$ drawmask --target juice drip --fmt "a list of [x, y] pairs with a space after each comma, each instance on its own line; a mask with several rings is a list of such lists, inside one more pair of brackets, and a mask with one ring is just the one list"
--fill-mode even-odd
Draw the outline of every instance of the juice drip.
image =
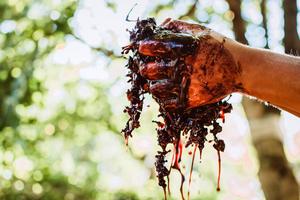
[[[174, 150], [172, 156], [171, 164], [169, 170], [169, 174], [170, 174], [174, 160], [175, 156], [176, 148], [174, 145]], [[171, 195], [170, 186], [170, 179], [168, 174], [167, 179], [167, 184], [168, 190], [168, 194]]]
[[200, 161], [201, 163], [202, 155], [202, 149], [200, 149]]
[[181, 182], [180, 191], [182, 200], [185, 200], [183, 190], [183, 184], [185, 180], [185, 178], [183, 174], [180, 169], [177, 170], [180, 172], [181, 176]]
[[185, 200], [183, 190], [183, 184], [185, 180], [185, 178], [180, 168], [179, 162], [181, 161], [183, 145], [182, 144], [181, 137], [176, 144], [174, 149], [175, 151], [175, 159], [173, 165], [172, 163], [172, 168], [173, 168], [179, 171], [179, 172], [181, 176], [181, 184], [180, 188], [181, 198], [183, 200]]
[[179, 141], [179, 151], [178, 162], [181, 162], [182, 153], [183, 149], [183, 145], [181, 139]]
[[221, 160], [220, 151], [216, 151], [218, 152], [218, 174], [217, 189], [216, 189], [219, 193], [220, 189], [220, 182], [221, 168]]
[[173, 165], [172, 163], [172, 168], [174, 168], [180, 170], [180, 166], [179, 164], [181, 160], [182, 155], [182, 151], [183, 147], [181, 139], [180, 138], [175, 146], [175, 159]]
[[[170, 186], [170, 179], [168, 174], [167, 179], [167, 183], [168, 195], [170, 196], [171, 195]], [[170, 173], [170, 170], [169, 171]]]
[[167, 200], [166, 188], [165, 187], [163, 188], [164, 194], [164, 200]]
[[188, 200], [190, 200], [190, 190], [192, 175], [194, 162], [197, 146], [198, 145], [195, 145], [193, 153], [191, 167], [189, 176], [189, 180], [188, 193]]

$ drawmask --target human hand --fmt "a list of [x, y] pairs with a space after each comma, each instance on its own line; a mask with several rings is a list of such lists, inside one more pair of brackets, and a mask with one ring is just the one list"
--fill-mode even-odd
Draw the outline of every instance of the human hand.
[[[175, 70], [175, 64], [179, 59], [183, 59], [184, 63], [190, 70], [189, 76], [190, 80], [189, 86], [187, 90], [187, 107], [190, 108], [212, 103], [217, 102], [229, 94], [241, 90], [242, 86], [240, 82], [240, 67], [230, 52], [226, 47], [235, 41], [233, 41], [201, 25], [188, 23], [181, 21], [168, 19], [163, 22], [162, 27], [175, 33], [176, 34], [162, 34], [150, 39], [142, 40], [139, 44], [139, 53], [146, 56], [162, 58], [153, 60], [141, 65], [140, 70], [141, 75], [150, 80], [150, 85], [149, 89], [151, 94], [162, 101], [170, 108], [177, 108], [179, 99], [177, 90], [181, 90], [182, 85], [176, 85], [170, 76], [171, 72]], [[191, 38], [197, 39], [197, 43], [193, 43]], [[190, 55], [189, 51], [193, 53]], [[168, 62], [165, 61], [167, 58]]]

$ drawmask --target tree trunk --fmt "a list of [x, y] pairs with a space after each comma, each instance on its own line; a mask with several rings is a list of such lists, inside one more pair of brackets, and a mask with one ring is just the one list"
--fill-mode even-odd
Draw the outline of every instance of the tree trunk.
[[243, 106], [249, 122], [252, 139], [253, 144], [257, 152], [258, 159], [260, 166], [258, 174], [261, 185], [267, 200], [297, 200], [299, 197], [299, 191], [297, 182], [292, 170], [286, 158], [281, 138], [282, 134], [280, 130], [279, 123], [280, 116], [278, 110], [272, 107], [267, 107], [260, 103], [244, 97], [243, 102]]
[[261, 5], [260, 3], [261, 8], [261, 12], [263, 20], [262, 23], [263, 29], [264, 27], [265, 33], [266, 43], [265, 48], [268, 48], [269, 50], [268, 39], [268, 35], [267, 20], [267, 15], [266, 4], [266, 0], [261, 0]]
[[295, 55], [299, 55], [300, 51], [300, 44], [299, 37], [297, 31], [297, 0], [283, 0], [284, 18], [284, 36], [283, 40], [285, 48], [285, 52], [287, 53], [291, 53]]
[[234, 18], [232, 22], [233, 24], [233, 29], [235, 33], [236, 40], [244, 44], [247, 44], [247, 41], [245, 36], [246, 28], [245, 23], [241, 16], [241, 0], [227, 0], [228, 3], [231, 11], [234, 13]]
[[[275, 108], [268, 106], [268, 107], [261, 103], [244, 97], [242, 102], [247, 118], [248, 118], [253, 144], [256, 150], [260, 166], [258, 174], [261, 185], [267, 200], [281, 200], [279, 199], [291, 200], [298, 199], [299, 193], [298, 184], [285, 156], [283, 145], [281, 141], [281, 135], [279, 125], [280, 111]], [[237, 41], [247, 44], [247, 41], [245, 37], [245, 32], [246, 28], [245, 23], [241, 16], [241, 0], [227, 0], [232, 11], [234, 12], [235, 16], [233, 20], [233, 27]], [[266, 11], [265, 7], [262, 7], [263, 23], [262, 25], [265, 29], [267, 38], [267, 26]], [[265, 6], [265, 0], [261, 3]]]

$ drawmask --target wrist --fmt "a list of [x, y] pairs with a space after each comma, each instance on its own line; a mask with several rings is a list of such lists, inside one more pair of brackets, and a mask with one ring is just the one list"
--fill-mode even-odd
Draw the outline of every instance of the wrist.
[[248, 85], [249, 87], [248, 79], [247, 79], [245, 71], [249, 71], [250, 66], [249, 64], [251, 59], [249, 57], [250, 50], [251, 48], [236, 41], [231, 39], [226, 38], [226, 42], [225, 42], [224, 46], [231, 54], [234, 61], [234, 66], [231, 67], [236, 68], [237, 68], [237, 72], [234, 80], [233, 81], [234, 83], [232, 92], [237, 92], [247, 94], [249, 94], [249, 90]]

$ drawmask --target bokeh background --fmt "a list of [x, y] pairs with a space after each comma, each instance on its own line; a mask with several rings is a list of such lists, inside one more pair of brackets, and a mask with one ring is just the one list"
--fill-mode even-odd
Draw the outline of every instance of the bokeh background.
[[[300, 49], [299, 35], [300, 29], [300, 1], [292, 0], [147, 0], [140, 1], [120, 0], [0, 0], [0, 199], [15, 200], [43, 199], [56, 200], [153, 200], [163, 199], [163, 192], [157, 183], [154, 167], [154, 156], [157, 150], [155, 126], [151, 121], [157, 118], [157, 106], [150, 97], [146, 97], [146, 105], [142, 117], [142, 125], [129, 141], [129, 147], [125, 146], [123, 136], [119, 133], [126, 123], [127, 117], [122, 111], [128, 103], [125, 97], [125, 92], [129, 86], [126, 82], [125, 58], [120, 54], [122, 46], [128, 44], [128, 33], [125, 29], [130, 29], [135, 25], [125, 21], [125, 17], [134, 4], [139, 3], [130, 15], [131, 19], [155, 17], [158, 23], [169, 17], [203, 24], [229, 37], [258, 48], [269, 48], [277, 52], [297, 54]], [[216, 192], [217, 168], [217, 155], [209, 143], [205, 149], [201, 163], [197, 154], [191, 188], [191, 199], [223, 199], [228, 200], [251, 199], [298, 199], [299, 191], [297, 182], [300, 178], [300, 121], [297, 117], [242, 97], [235, 93], [230, 100], [234, 107], [233, 112], [227, 115], [220, 138], [226, 141], [226, 149], [222, 156], [221, 192]], [[180, 176], [175, 171], [171, 176], [172, 199], [179, 199]], [[188, 175], [192, 159], [186, 152], [183, 159], [184, 173]]]

